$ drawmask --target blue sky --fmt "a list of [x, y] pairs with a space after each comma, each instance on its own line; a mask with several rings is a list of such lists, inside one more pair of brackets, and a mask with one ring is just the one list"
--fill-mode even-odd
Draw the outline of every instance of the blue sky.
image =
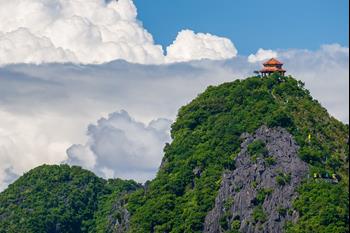
[[247, 55], [256, 52], [258, 48], [273, 49], [302, 48], [313, 50], [317, 49], [323, 44], [338, 43], [343, 46], [349, 47], [349, 10], [349, 2], [345, 0], [297, 0], [289, 1], [267, 0], [221, 0], [217, 1], [203, 0], [177, 0], [173, 1], [157, 0], [146, 1], [142, 0], [134, 0], [138, 10], [138, 18], [142, 21], [145, 28], [153, 35], [156, 42], [166, 46], [170, 44], [181, 29], [188, 28], [198, 32], [208, 32], [213, 34], [230, 38], [237, 47], [239, 54]]

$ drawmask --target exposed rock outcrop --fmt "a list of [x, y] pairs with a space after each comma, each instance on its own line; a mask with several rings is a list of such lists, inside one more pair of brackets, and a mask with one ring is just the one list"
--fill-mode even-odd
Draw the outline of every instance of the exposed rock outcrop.
[[[262, 126], [252, 135], [246, 134], [242, 135], [243, 142], [241, 145], [241, 151], [237, 156], [235, 160], [235, 170], [226, 172], [223, 176], [221, 186], [215, 201], [215, 206], [207, 215], [205, 221], [204, 232], [209, 233], [234, 232], [255, 233], [279, 233], [283, 232], [283, 228], [286, 221], [296, 221], [298, 217], [298, 213], [291, 211], [292, 202], [296, 197], [296, 188], [308, 174], [308, 165], [298, 157], [298, 148], [291, 134], [282, 128], [274, 128], [272, 129]], [[255, 142], [263, 146], [263, 153], [252, 154], [252, 149], [248, 146]]]
[[125, 205], [126, 204], [124, 199], [125, 193], [120, 195], [121, 197], [116, 200], [114, 204], [111, 212], [109, 216], [108, 215], [108, 220], [107, 233], [124, 233], [128, 231], [129, 230], [130, 220], [130, 214], [126, 208]]

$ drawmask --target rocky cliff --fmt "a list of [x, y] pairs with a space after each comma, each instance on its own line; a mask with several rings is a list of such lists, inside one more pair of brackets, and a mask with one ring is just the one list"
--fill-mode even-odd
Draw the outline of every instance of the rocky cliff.
[[[298, 147], [293, 138], [284, 128], [267, 128], [265, 125], [256, 131], [253, 135], [246, 134], [242, 135], [244, 140], [241, 146], [241, 151], [235, 159], [235, 169], [224, 173], [221, 186], [215, 201], [215, 206], [207, 215], [205, 221], [204, 232], [209, 233], [219, 233], [228, 231], [235, 232], [255, 233], [256, 232], [277, 233], [282, 232], [286, 221], [296, 222], [298, 215], [295, 211], [287, 211], [292, 209], [292, 202], [296, 195], [296, 188], [308, 174], [308, 165], [298, 157]], [[255, 151], [248, 145], [254, 145], [255, 142]]]

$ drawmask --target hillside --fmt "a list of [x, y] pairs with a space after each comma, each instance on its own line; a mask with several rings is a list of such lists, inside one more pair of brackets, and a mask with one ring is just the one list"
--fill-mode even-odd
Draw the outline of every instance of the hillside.
[[263, 78], [253, 77], [228, 83], [215, 87], [211, 86], [190, 103], [179, 110], [177, 120], [172, 126], [171, 134], [173, 139], [172, 143], [165, 145], [163, 161], [155, 179], [149, 182], [142, 188], [133, 181], [112, 180], [106, 181], [78, 167], [58, 166], [43, 166], [29, 172], [19, 179], [0, 195], [0, 232], [126, 232], [139, 233], [156, 232], [160, 233], [203, 232], [279, 232], [284, 231], [288, 233], [315, 232], [348, 232], [349, 215], [348, 180], [348, 167], [349, 151], [348, 147], [349, 127], [330, 116], [318, 102], [312, 98], [302, 83], [290, 77], [273, 75]]
[[107, 181], [97, 177], [91, 172], [82, 169], [78, 167], [70, 167], [67, 165], [43, 165], [32, 170], [21, 177], [0, 194], [0, 233], [17, 233], [72, 232], [76, 233], [83, 232], [106, 232], [105, 230], [108, 226], [108, 217], [112, 207], [108, 201], [110, 199], [118, 200], [130, 191], [141, 187], [133, 181], [123, 181], [119, 179], [111, 180]]
[[[235, 159], [241, 150], [242, 139], [240, 135], [247, 133], [252, 134], [263, 125], [273, 128], [278, 127], [284, 128], [293, 135], [294, 139], [299, 146], [298, 153], [299, 157], [308, 164], [311, 176], [305, 184], [298, 189], [300, 194], [299, 198], [293, 203], [293, 209], [300, 212], [300, 218], [297, 224], [289, 224], [289, 232], [346, 232], [348, 220], [348, 153], [348, 127], [330, 116], [324, 108], [315, 100], [311, 96], [302, 83], [290, 77], [281, 77], [275, 75], [265, 78], [254, 77], [223, 84], [217, 87], [210, 87], [190, 103], [180, 109], [177, 120], [172, 126], [172, 133], [173, 142], [165, 147], [165, 154], [162, 165], [155, 179], [149, 184], [146, 192], [140, 190], [131, 196], [128, 207], [132, 214], [131, 223], [131, 232], [202, 232], [206, 215], [214, 207], [215, 199], [222, 183], [222, 178], [224, 171], [230, 171], [235, 169]], [[322, 179], [312, 179], [314, 173], [324, 177], [331, 174], [337, 174], [341, 181], [336, 184], [330, 183]], [[235, 232], [229, 227], [225, 229], [220, 229], [220, 232]], [[229, 226], [235, 220], [228, 218]]]

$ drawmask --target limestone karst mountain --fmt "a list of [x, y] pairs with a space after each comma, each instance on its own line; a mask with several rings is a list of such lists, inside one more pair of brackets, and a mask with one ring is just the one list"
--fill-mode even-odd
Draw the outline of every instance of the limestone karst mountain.
[[348, 232], [349, 215], [348, 178], [348, 167], [349, 151], [348, 147], [349, 127], [330, 116], [327, 112], [317, 101], [313, 99], [302, 83], [290, 77], [284, 77], [274, 74], [263, 78], [253, 77], [228, 83], [215, 87], [211, 86], [190, 103], [179, 110], [177, 120], [172, 126], [172, 143], [165, 145], [163, 161], [155, 179], [141, 186], [131, 181], [112, 180], [106, 181], [96, 177], [91, 173], [75, 167], [61, 166], [46, 166], [37, 168], [29, 172], [19, 179], [0, 195], [0, 232], [87, 232], [178, 233], [205, 232], [210, 233], [233, 232], [285, 232], [289, 233], [304, 232]]

